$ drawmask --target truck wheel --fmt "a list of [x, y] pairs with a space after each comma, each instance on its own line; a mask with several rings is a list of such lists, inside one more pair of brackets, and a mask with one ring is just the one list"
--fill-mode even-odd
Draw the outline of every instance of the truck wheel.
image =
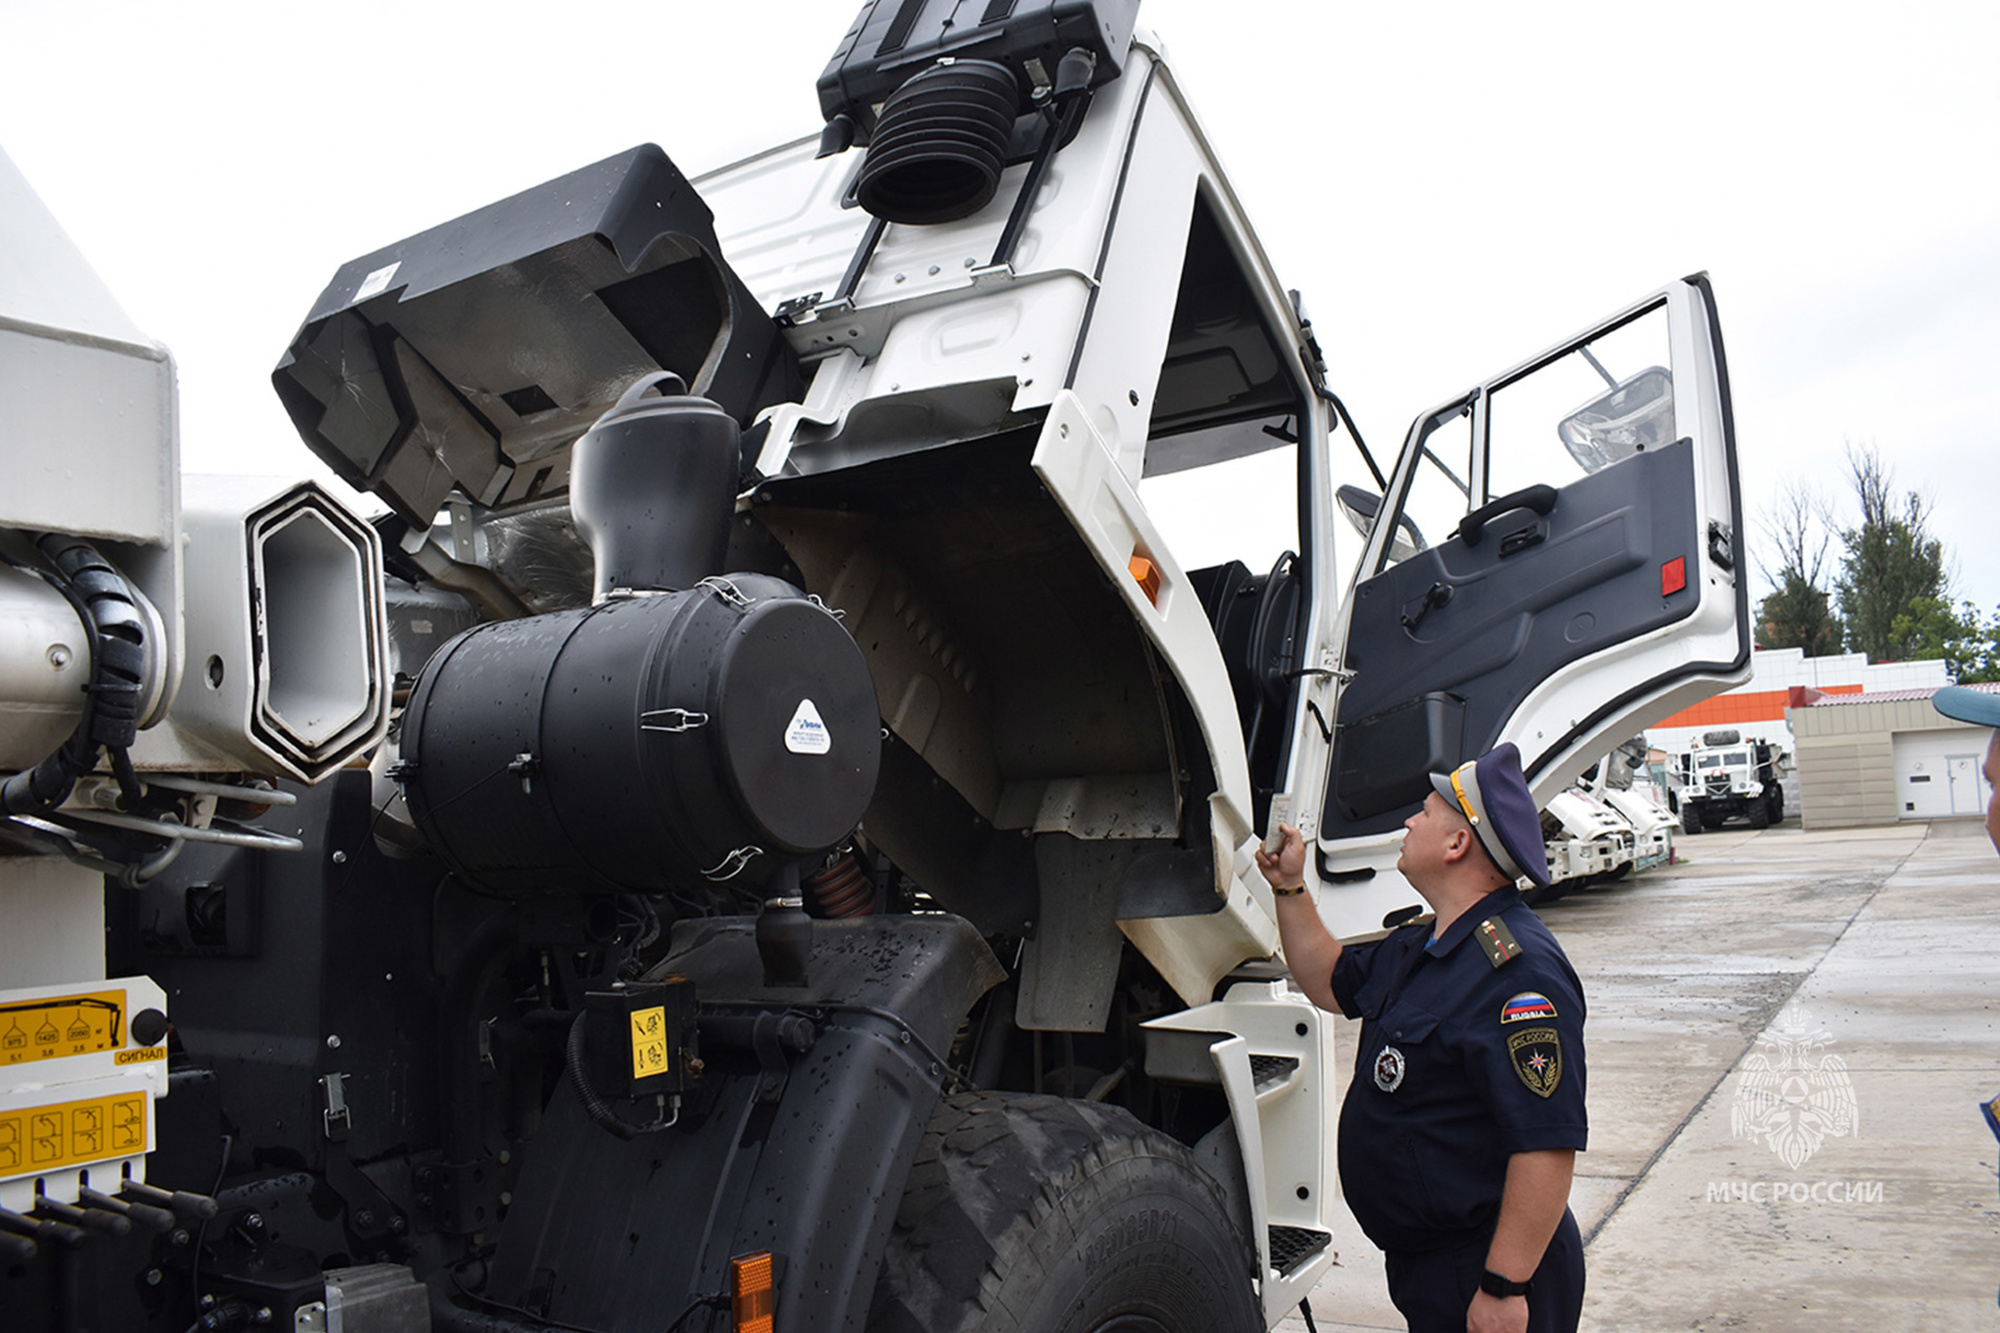
[[1771, 824], [1770, 809], [1767, 800], [1761, 797], [1748, 805], [1748, 818], [1750, 826], [1754, 829], [1765, 829]]
[[1699, 808], [1695, 803], [1683, 800], [1680, 809], [1681, 826], [1685, 834], [1694, 835], [1702, 831], [1702, 823]]
[[973, 1092], [947, 1097], [934, 1114], [897, 1212], [867, 1325], [870, 1333], [1256, 1333], [1264, 1324], [1251, 1285], [1254, 1258], [1220, 1187], [1176, 1140], [1146, 1128], [1121, 1108], [1048, 1096]]
[[1776, 825], [1782, 822], [1784, 817], [1784, 795], [1782, 786], [1772, 785], [1767, 800], [1770, 824]]

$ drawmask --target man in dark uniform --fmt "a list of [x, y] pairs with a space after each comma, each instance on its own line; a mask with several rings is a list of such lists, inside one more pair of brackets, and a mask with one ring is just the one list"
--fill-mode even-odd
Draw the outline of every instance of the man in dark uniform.
[[1355, 1074], [1340, 1115], [1339, 1162], [1344, 1195], [1365, 1233], [1385, 1251], [1390, 1294], [1414, 1333], [1576, 1330], [1583, 1287], [1581, 1239], [1567, 1203], [1576, 1152], [1586, 1147], [1582, 989], [1556, 940], [1517, 894], [1517, 880], [1548, 883], [1539, 817], [1513, 745], [1505, 744], [1448, 774], [1431, 775], [1435, 790], [1411, 819], [1397, 866], [1434, 911], [1371, 945], [1345, 949], [1326, 929], [1304, 884], [1305, 846], [1297, 830], [1285, 825], [1277, 853], [1258, 852], [1258, 865], [1273, 888], [1285, 954], [1296, 981], [1318, 1006], [1363, 1019]]

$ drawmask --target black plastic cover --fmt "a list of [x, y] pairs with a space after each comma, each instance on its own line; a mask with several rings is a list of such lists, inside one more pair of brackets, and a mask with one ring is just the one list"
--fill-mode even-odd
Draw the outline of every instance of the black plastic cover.
[[500, 507], [560, 495], [567, 486], [569, 445], [640, 375], [669, 369], [746, 426], [762, 408], [802, 396], [796, 354], [722, 257], [708, 206], [659, 147], [644, 144], [347, 263], [332, 277], [273, 373], [273, 384], [307, 445], [349, 484], [377, 493], [410, 523], [427, 527], [454, 486], [483, 506]]
[[1445, 692], [1434, 692], [1346, 726], [1341, 734], [1334, 797], [1344, 815], [1352, 821], [1422, 802], [1432, 789], [1429, 774], [1449, 771], [1459, 765], [1465, 716], [1465, 701]]
[[845, 114], [856, 126], [856, 143], [867, 144], [875, 124], [875, 109], [916, 72], [944, 57], [989, 60], [1005, 65], [1014, 73], [1022, 99], [1020, 113], [1035, 108], [1034, 89], [1052, 86], [1060, 60], [1072, 48], [1082, 48], [1097, 57], [1090, 84], [1094, 89], [1120, 76], [1129, 49], [1140, 0], [868, 0], [818, 81], [821, 110], [828, 121]]

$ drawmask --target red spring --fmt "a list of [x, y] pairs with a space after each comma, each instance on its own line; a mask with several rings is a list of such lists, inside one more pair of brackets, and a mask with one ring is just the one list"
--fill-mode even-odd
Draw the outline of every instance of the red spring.
[[840, 858], [803, 879], [802, 884], [817, 905], [819, 915], [824, 918], [844, 918], [874, 914], [875, 887], [856, 856], [850, 851], [842, 854]]

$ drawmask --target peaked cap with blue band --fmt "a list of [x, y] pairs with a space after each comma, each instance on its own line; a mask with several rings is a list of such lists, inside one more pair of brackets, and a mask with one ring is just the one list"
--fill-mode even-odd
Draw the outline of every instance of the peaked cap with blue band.
[[1461, 765], [1448, 774], [1430, 774], [1431, 782], [1446, 802], [1466, 817], [1485, 851], [1502, 873], [1515, 880], [1525, 877], [1541, 888], [1548, 885], [1547, 861], [1539, 813], [1524, 777], [1517, 746], [1505, 742], [1479, 758]]

